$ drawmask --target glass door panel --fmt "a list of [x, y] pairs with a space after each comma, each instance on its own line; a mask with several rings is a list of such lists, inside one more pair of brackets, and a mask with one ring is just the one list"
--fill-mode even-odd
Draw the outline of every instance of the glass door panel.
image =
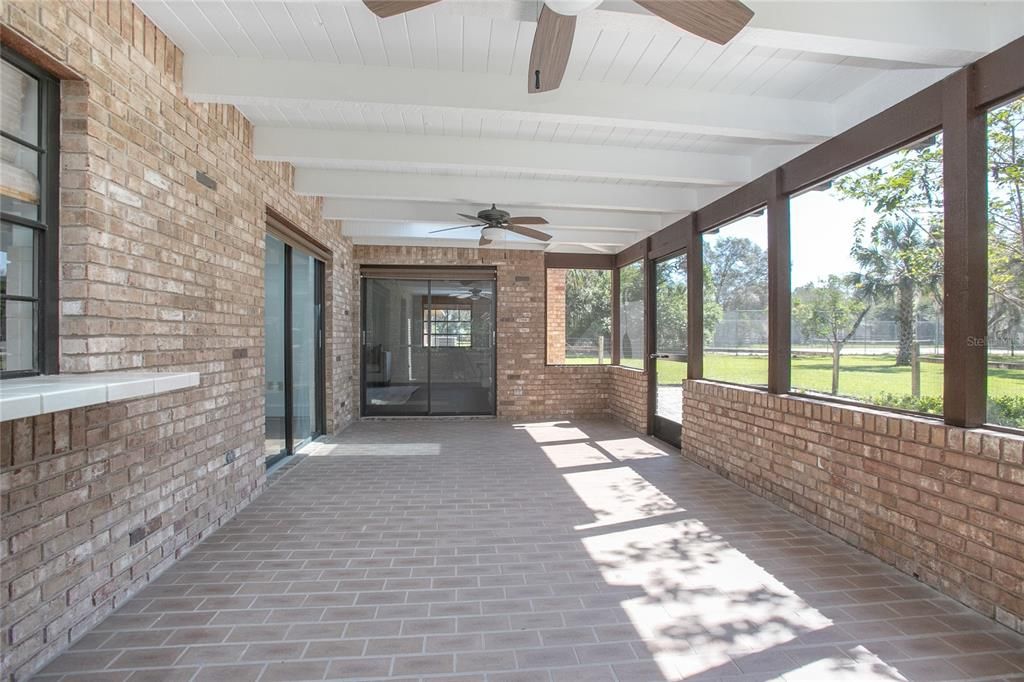
[[292, 359], [291, 442], [293, 451], [316, 435], [317, 380], [317, 348], [319, 344], [317, 329], [316, 260], [308, 254], [292, 249], [291, 254], [291, 355]]
[[269, 234], [266, 238], [265, 273], [265, 457], [272, 458], [283, 456], [287, 451], [286, 411], [285, 398], [286, 394], [285, 359], [285, 244]]
[[464, 281], [450, 281], [432, 280], [429, 301], [422, 312], [424, 323], [424, 342], [429, 348], [430, 413], [436, 415], [494, 414], [494, 285], [494, 280]]
[[684, 252], [656, 262], [653, 267], [654, 349], [649, 380], [653, 383], [654, 417], [652, 429], [655, 436], [678, 447], [680, 443], [683, 403], [682, 387], [687, 375], [688, 311], [687, 269], [686, 256]]
[[323, 262], [271, 235], [265, 237], [265, 424], [265, 456], [268, 467], [325, 431], [324, 411], [323, 354]]
[[430, 292], [428, 280], [364, 279], [363, 400], [364, 414], [368, 416], [397, 416], [426, 415], [429, 409], [429, 359], [423, 315], [424, 306], [428, 305]]

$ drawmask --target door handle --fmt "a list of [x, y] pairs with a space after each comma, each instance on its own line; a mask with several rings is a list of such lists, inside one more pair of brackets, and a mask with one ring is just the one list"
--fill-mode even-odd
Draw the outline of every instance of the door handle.
[[667, 354], [663, 354], [653, 353], [649, 355], [650, 360], [651, 359], [667, 359], [671, 357]]

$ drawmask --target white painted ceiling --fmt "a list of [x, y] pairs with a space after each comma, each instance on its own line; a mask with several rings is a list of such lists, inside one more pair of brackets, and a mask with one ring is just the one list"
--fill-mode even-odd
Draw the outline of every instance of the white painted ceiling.
[[[679, 30], [627, 0], [611, 0], [580, 16], [567, 72], [559, 91], [527, 94], [527, 67], [539, 6], [536, 0], [448, 0], [389, 19], [378, 19], [358, 0], [136, 0], [138, 5], [185, 53], [185, 92], [192, 100], [235, 104], [254, 124], [256, 158], [293, 162], [299, 193], [325, 196], [325, 216], [340, 219], [355, 243], [475, 245], [480, 231], [468, 228], [430, 236], [430, 230], [461, 223], [455, 212], [475, 213], [493, 202], [517, 215], [542, 215], [550, 221], [548, 251], [615, 252], [1024, 33], [1024, 2], [884, 1], [747, 1], [756, 17], [729, 45], [719, 46]], [[513, 237], [508, 246], [540, 249], [538, 242]]]

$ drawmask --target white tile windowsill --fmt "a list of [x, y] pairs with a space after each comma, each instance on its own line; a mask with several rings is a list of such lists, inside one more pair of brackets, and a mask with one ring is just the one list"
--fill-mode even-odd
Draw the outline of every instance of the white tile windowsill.
[[155, 395], [199, 385], [200, 377], [198, 372], [170, 373], [124, 371], [78, 374], [46, 375], [0, 381], [0, 422], [121, 400]]

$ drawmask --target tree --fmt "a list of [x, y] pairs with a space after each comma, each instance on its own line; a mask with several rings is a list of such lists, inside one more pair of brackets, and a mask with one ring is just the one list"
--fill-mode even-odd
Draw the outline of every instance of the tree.
[[989, 193], [989, 331], [993, 344], [1007, 345], [1011, 353], [1024, 335], [1024, 98], [1020, 98], [989, 113], [988, 147], [990, 172]]
[[706, 240], [704, 252], [708, 278], [714, 288], [714, 301], [723, 308], [736, 309], [764, 309], [767, 305], [768, 259], [765, 250], [749, 238], [725, 237], [714, 241]]
[[793, 314], [802, 333], [809, 338], [824, 338], [830, 343], [832, 350], [832, 374], [831, 395], [837, 395], [839, 390], [840, 358], [844, 346], [855, 333], [870, 309], [870, 303], [860, 293], [854, 276], [841, 277], [831, 274], [827, 279], [803, 287], [794, 293]]
[[873, 304], [895, 304], [899, 339], [896, 366], [910, 366], [915, 335], [915, 316], [922, 296], [929, 296], [940, 306], [942, 298], [943, 249], [942, 180], [942, 146], [934, 139], [899, 152], [893, 160], [844, 176], [834, 186], [843, 197], [863, 201], [875, 214], [870, 225], [864, 220], [858, 221], [851, 254], [862, 270], [857, 283]]
[[611, 312], [611, 273], [607, 270], [571, 269], [566, 272], [566, 339], [576, 339], [581, 338], [592, 339], [610, 334]]

